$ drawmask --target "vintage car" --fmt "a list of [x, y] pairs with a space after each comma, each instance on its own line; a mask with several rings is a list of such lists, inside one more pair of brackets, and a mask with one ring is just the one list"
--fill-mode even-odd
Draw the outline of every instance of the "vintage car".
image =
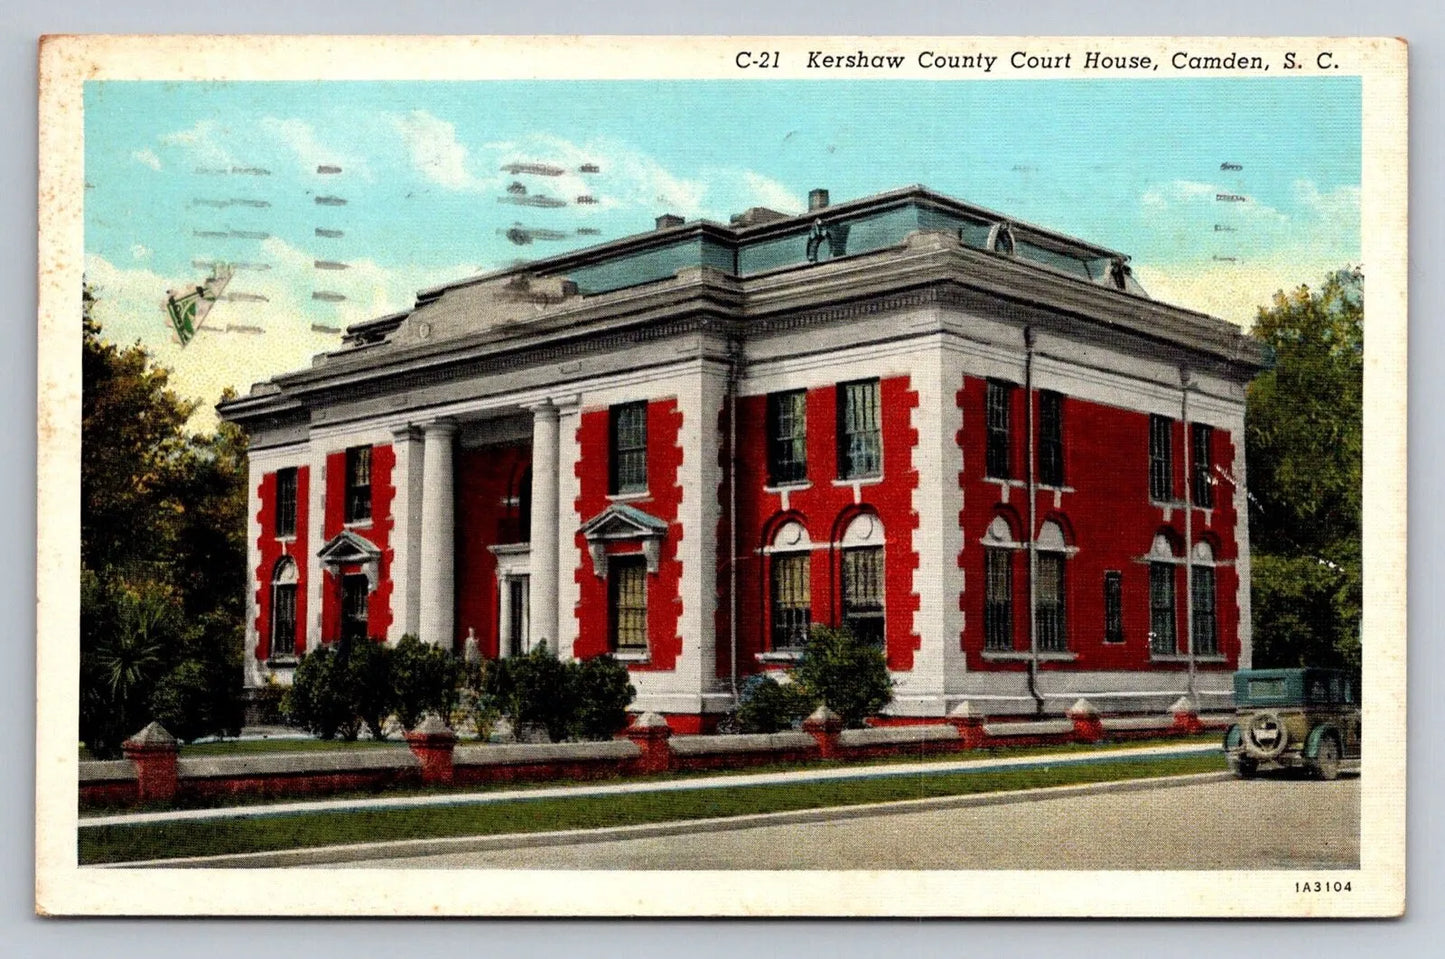
[[1237, 721], [1225, 732], [1224, 747], [1231, 770], [1240, 778], [1249, 778], [1263, 768], [1291, 768], [1307, 770], [1321, 780], [1334, 780], [1345, 763], [1359, 759], [1361, 726], [1358, 684], [1348, 672], [1313, 668], [1242, 670], [1233, 676]]

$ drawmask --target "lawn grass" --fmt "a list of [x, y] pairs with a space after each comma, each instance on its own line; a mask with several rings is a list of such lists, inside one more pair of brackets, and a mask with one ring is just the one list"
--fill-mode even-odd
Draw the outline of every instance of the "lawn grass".
[[216, 821], [80, 827], [78, 841], [81, 865], [264, 851], [382, 841], [597, 828], [765, 813], [1219, 771], [1225, 769], [1224, 755], [1212, 752], [1182, 757], [1122, 757], [1117, 760], [978, 772], [926, 773], [895, 777], [822, 781], [549, 799], [524, 799], [488, 804], [338, 812], [315, 812]]
[[[728, 769], [685, 770], [625, 778], [630, 782], [662, 782], [702, 777], [737, 776], [850, 767], [871, 767], [924, 762], [951, 762], [1106, 750], [1123, 752], [1156, 747], [1206, 743], [1217, 744], [1222, 737], [1212, 732], [1197, 735], [1098, 743], [1067, 743], [1026, 746], [989, 747], [965, 751], [924, 753], [919, 749], [863, 759], [810, 760], [772, 763]], [[172, 802], [136, 803], [107, 801], [80, 801], [78, 809], [81, 816], [128, 812], [154, 812], [167, 810], [269, 805], [316, 799], [367, 799], [381, 796], [394, 797], [551, 788], [569, 780], [480, 783], [450, 786], [390, 785], [381, 788], [344, 790], [313, 796], [278, 796], [244, 795], [215, 798], [180, 797]], [[247, 754], [322, 751], [342, 745], [336, 741], [304, 740], [264, 740], [220, 743], [182, 747], [182, 757], [218, 757]], [[404, 747], [403, 743], [362, 740], [347, 745]], [[275, 748], [284, 744], [302, 746], [298, 749]], [[458, 745], [477, 745], [464, 739]]]

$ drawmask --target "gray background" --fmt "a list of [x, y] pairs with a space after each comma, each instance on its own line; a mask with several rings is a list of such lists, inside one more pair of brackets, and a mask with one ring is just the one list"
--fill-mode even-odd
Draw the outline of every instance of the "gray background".
[[1445, 923], [1441, 917], [1441, 723], [1436, 719], [1441, 669], [1440, 515], [1435, 513], [1430, 478], [1439, 475], [1442, 443], [1432, 412], [1445, 404], [1441, 386], [1445, 270], [1411, 270], [1411, 487], [1418, 491], [1411, 521], [1410, 790], [1409, 915], [1399, 922], [1234, 923], [974, 922], [553, 922], [41, 920], [33, 917], [33, 778], [35, 375], [36, 41], [41, 33], [698, 33], [1023, 35], [1398, 35], [1411, 40], [1411, 262], [1432, 265], [1440, 242], [1441, 68], [1445, 45], [1436, 3], [1401, 0], [1294, 2], [1287, 0], [1215, 0], [1164, 10], [1145, 0], [1106, 4], [1065, 0], [980, 4], [918, 0], [805, 0], [796, 3], [630, 0], [615, 9], [574, 0], [527, 0], [502, 7], [490, 3], [392, 0], [247, 0], [226, 3], [209, 0], [6, 0], [0, 21], [0, 80], [9, 119], [0, 152], [0, 288], [7, 292], [6, 348], [0, 351], [0, 502], [11, 504], [0, 554], [0, 602], [8, 632], [0, 647], [0, 674], [9, 677], [9, 692], [0, 703], [0, 953], [13, 956], [182, 957], [362, 957], [388, 953], [565, 956], [686, 953], [688, 959], [758, 955], [886, 956], [901, 953], [1100, 956], [1205, 955], [1313, 956], [1438, 954]]

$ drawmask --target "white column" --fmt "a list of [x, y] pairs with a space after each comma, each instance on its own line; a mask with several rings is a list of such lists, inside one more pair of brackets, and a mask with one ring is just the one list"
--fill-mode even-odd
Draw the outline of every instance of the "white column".
[[510, 645], [517, 638], [510, 635], [511, 609], [511, 576], [499, 574], [497, 578], [499, 606], [498, 613], [498, 658], [506, 658], [512, 649]]
[[454, 496], [452, 444], [456, 429], [455, 421], [440, 419], [424, 425], [420, 550], [415, 559], [420, 567], [418, 637], [424, 642], [450, 649], [454, 639]]
[[551, 650], [564, 658], [570, 658], [570, 649], [565, 655], [558, 640], [558, 619], [559, 484], [558, 471], [560, 430], [558, 409], [549, 399], [532, 407], [534, 415], [532, 461], [532, 506], [530, 548], [530, 615], [532, 646], [544, 639]]
[[419, 635], [419, 595], [420, 573], [422, 479], [423, 457], [422, 433], [416, 426], [406, 425], [393, 430], [396, 461], [394, 482], [395, 496], [392, 509], [396, 524], [393, 534], [394, 556], [389, 574], [393, 584], [392, 602], [393, 620], [387, 640], [394, 645], [404, 634]]

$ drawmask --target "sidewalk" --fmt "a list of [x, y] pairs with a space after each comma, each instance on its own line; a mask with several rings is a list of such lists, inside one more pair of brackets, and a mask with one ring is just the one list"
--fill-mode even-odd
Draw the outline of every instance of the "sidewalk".
[[765, 785], [993, 771], [1185, 756], [1220, 750], [1218, 743], [1194, 743], [1140, 748], [1120, 748], [996, 758], [956, 759], [885, 765], [840, 767], [767, 773], [705, 776], [658, 781], [598, 783], [478, 792], [289, 802], [219, 808], [81, 816], [78, 828], [254, 818], [323, 812], [359, 812], [431, 807], [478, 805], [517, 801], [656, 792], [672, 792]]

